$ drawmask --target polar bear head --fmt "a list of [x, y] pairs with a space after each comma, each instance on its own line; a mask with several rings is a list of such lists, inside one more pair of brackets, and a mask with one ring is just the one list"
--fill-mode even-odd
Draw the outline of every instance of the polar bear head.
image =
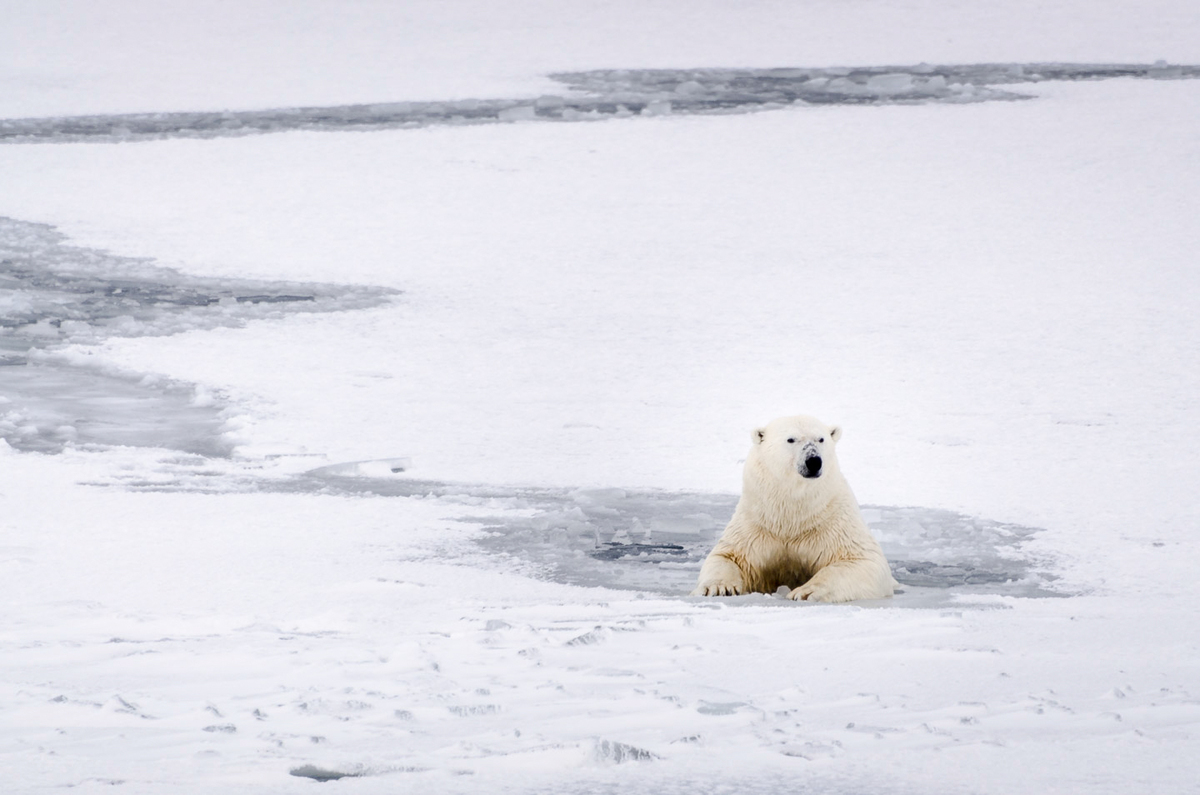
[[779, 418], [753, 431], [752, 438], [753, 445], [748, 463], [753, 460], [760, 471], [760, 476], [764, 474], [789, 483], [812, 481], [835, 475], [839, 472], [835, 450], [836, 443], [841, 436], [841, 427], [828, 425], [811, 416], [799, 415]]

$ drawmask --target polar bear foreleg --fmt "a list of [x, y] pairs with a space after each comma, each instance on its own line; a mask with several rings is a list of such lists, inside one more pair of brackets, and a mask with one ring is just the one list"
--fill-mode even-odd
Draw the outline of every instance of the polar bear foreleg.
[[698, 596], [731, 596], [748, 592], [746, 581], [740, 568], [731, 556], [719, 547], [709, 554], [702, 566], [697, 586], [689, 595]]
[[893, 593], [895, 583], [885, 560], [863, 559], [837, 561], [822, 568], [805, 583], [789, 592], [788, 599], [829, 602], [839, 602], [890, 597]]

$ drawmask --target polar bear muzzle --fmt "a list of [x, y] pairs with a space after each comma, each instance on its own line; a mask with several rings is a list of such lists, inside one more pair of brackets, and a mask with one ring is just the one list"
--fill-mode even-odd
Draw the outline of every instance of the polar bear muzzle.
[[805, 459], [803, 464], [799, 469], [799, 474], [806, 478], [813, 479], [821, 476], [822, 460], [820, 456], [815, 454], [810, 454]]

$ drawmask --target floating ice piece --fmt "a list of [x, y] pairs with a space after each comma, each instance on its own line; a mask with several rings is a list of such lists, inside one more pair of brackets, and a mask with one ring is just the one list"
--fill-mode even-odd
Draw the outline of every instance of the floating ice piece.
[[530, 104], [523, 106], [517, 106], [503, 109], [496, 115], [501, 122], [509, 122], [533, 120], [536, 119], [536, 108]]
[[412, 460], [409, 456], [392, 458], [347, 462], [329, 465], [312, 470], [310, 474], [321, 477], [358, 478], [385, 478], [406, 472], [412, 468]]
[[883, 95], [893, 95], [913, 92], [915, 86], [913, 76], [907, 73], [889, 73], [880, 75], [874, 75], [867, 79], [867, 88], [872, 92]]
[[837, 77], [830, 80], [826, 87], [827, 91], [847, 94], [859, 94], [866, 93], [865, 87], [847, 77]]
[[593, 120], [603, 118], [603, 114], [596, 110], [585, 112], [569, 107], [562, 110], [560, 118], [565, 121], [572, 121]]

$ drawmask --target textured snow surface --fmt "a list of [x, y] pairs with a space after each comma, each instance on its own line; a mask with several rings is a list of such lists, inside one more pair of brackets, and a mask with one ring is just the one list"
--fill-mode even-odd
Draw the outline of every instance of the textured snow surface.
[[[1028, 102], [800, 107], [750, 115], [653, 116], [601, 124], [512, 124], [95, 144], [0, 146], [0, 790], [165, 793], [269, 792], [830, 793], [1192, 792], [1200, 776], [1200, 619], [1196, 532], [1200, 519], [1200, 301], [1194, 255], [1200, 248], [1200, 82], [1124, 79], [1039, 85]], [[269, 3], [6, 3], [0, 76], [7, 116], [272, 107], [546, 93], [543, 75], [561, 71], [837, 63], [1200, 62], [1191, 4], [748, 3], [744, 4], [295, 4], [293, 18]], [[904, 586], [892, 600], [830, 607], [759, 595], [722, 599], [685, 597], [705, 549], [732, 511], [752, 427], [800, 410], [845, 427], [838, 458]]]

